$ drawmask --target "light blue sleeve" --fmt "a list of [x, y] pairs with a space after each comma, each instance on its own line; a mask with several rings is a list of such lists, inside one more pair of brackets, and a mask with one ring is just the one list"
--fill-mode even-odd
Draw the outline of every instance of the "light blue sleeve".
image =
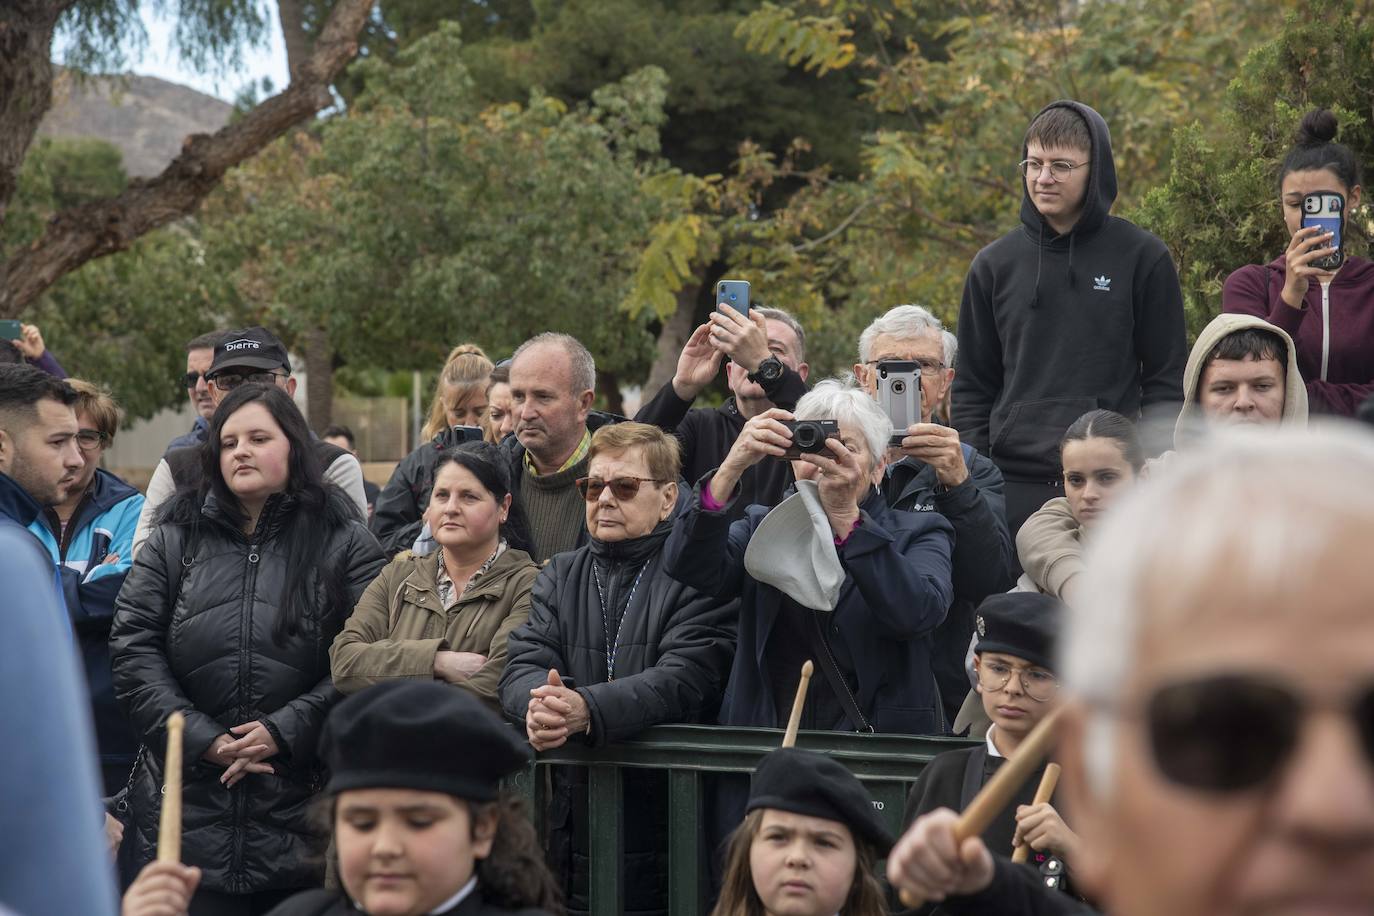
[[110, 575], [122, 575], [132, 567], [133, 543], [138, 523], [145, 500], [143, 494], [135, 494], [115, 506], [97, 521], [97, 525], [110, 531], [112, 538], [110, 552], [119, 556], [117, 563], [98, 565], [87, 574], [85, 581], [89, 582]]
[[0, 905], [25, 916], [116, 916], [117, 900], [112, 865], [103, 834], [103, 811], [99, 797], [90, 709], [54, 576], [54, 567], [31, 536], [20, 528], [0, 522], [0, 582], [4, 583], [6, 635], [0, 642], [0, 733], [19, 737], [16, 746], [0, 757]]

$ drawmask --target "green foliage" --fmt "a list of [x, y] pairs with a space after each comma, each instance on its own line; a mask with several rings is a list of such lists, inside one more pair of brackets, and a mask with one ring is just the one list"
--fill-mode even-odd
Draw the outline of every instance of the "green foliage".
[[[1242, 265], [1270, 260], [1285, 252], [1290, 237], [1283, 223], [1277, 192], [1278, 169], [1304, 113], [1322, 106], [1335, 110], [1341, 123], [1340, 140], [1353, 147], [1358, 159], [1368, 162], [1374, 153], [1374, 128], [1361, 108], [1374, 91], [1374, 23], [1343, 0], [1318, 0], [1289, 15], [1276, 38], [1253, 50], [1226, 91], [1223, 117], [1181, 126], [1175, 136], [1175, 151], [1168, 179], [1147, 195], [1137, 215], [1142, 223], [1167, 241], [1179, 266], [1191, 331], [1195, 333], [1220, 311], [1220, 293], [1225, 276]], [[1352, 213], [1346, 249], [1353, 254], [1367, 254], [1370, 228], [1367, 218]]]
[[815, 70], [818, 76], [848, 66], [855, 58], [857, 47], [851, 40], [854, 33], [840, 18], [832, 16], [798, 16], [794, 10], [767, 2], [739, 24], [736, 34], [747, 39], [748, 49], [764, 54], [774, 54], [785, 59], [789, 66], [803, 65], [807, 71]]
[[401, 52], [395, 65], [376, 60], [363, 63], [365, 92], [347, 114], [324, 125], [318, 135], [279, 144], [233, 178], [213, 207], [207, 236], [232, 264], [233, 279], [251, 311], [289, 336], [322, 325], [344, 363], [397, 369], [434, 367], [460, 341], [473, 340], [494, 354], [506, 353], [535, 332], [554, 329], [574, 333], [597, 354], [599, 367], [630, 378], [642, 376], [652, 356], [653, 339], [644, 322], [619, 310], [657, 205], [640, 191], [642, 167], [652, 167], [666, 84], [662, 71], [643, 70], [597, 92], [592, 103], [572, 108], [549, 96], [532, 94], [527, 103], [481, 108], [461, 59], [456, 25], [447, 25]]
[[175, 18], [174, 46], [184, 64], [200, 73], [230, 74], [241, 66], [243, 46], [262, 44], [266, 39], [273, 9], [265, 0], [142, 0], [76, 0], [59, 19], [56, 45], [64, 49], [63, 63], [73, 69], [90, 72], [116, 72], [126, 70], [131, 59], [147, 48], [147, 36], [140, 17], [141, 10], [151, 7], [169, 13]]

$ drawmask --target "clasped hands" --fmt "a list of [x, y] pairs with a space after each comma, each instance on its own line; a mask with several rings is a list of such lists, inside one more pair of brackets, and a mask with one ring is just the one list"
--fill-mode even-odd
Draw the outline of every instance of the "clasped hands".
[[232, 787], [250, 773], [273, 773], [274, 769], [272, 764], [265, 762], [279, 753], [279, 748], [269, 729], [259, 720], [231, 727], [230, 734], [219, 735], [201, 758], [208, 763], [226, 768], [219, 781], [226, 787]]
[[570, 736], [588, 731], [590, 727], [590, 715], [586, 702], [577, 691], [564, 686], [556, 669], [550, 669], [547, 684], [532, 689], [526, 717], [527, 734], [531, 745], [536, 751], [544, 751], [562, 746]]

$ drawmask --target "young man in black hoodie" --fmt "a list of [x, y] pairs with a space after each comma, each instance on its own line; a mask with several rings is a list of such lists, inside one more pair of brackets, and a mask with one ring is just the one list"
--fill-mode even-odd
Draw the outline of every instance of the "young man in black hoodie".
[[1097, 111], [1075, 101], [1056, 101], [1041, 111], [1032, 122], [1023, 144], [1021, 226], [978, 252], [965, 282], [958, 326], [960, 365], [952, 390], [953, 423], [964, 441], [993, 459], [1005, 476], [1007, 522], [1013, 536], [1025, 519], [1049, 499], [1062, 494], [1057, 447], [1066, 428], [1083, 413], [1102, 407], [1171, 428], [1179, 408], [1187, 346], [1181, 289], [1171, 257], [1162, 240], [1109, 212], [1118, 190], [1108, 127]]

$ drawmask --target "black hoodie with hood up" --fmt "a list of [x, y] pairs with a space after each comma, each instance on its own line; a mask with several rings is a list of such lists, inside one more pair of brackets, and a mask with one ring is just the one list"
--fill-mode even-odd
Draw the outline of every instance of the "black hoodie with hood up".
[[1165, 244], [1154, 235], [1108, 212], [1118, 191], [1108, 126], [1096, 111], [1078, 102], [1062, 100], [1045, 108], [1067, 107], [1085, 119], [1091, 138], [1090, 169], [1083, 212], [1070, 232], [1059, 235], [1040, 214], [1022, 182], [1021, 226], [979, 251], [966, 278], [958, 323], [959, 365], [952, 392], [953, 423], [964, 441], [993, 459], [1008, 480], [1050, 482], [1060, 477], [1058, 445], [1069, 424], [1096, 407], [1112, 409], [1126, 416], [1173, 421], [1182, 400], [1182, 374], [1188, 351], [1182, 297], [1176, 270]]

